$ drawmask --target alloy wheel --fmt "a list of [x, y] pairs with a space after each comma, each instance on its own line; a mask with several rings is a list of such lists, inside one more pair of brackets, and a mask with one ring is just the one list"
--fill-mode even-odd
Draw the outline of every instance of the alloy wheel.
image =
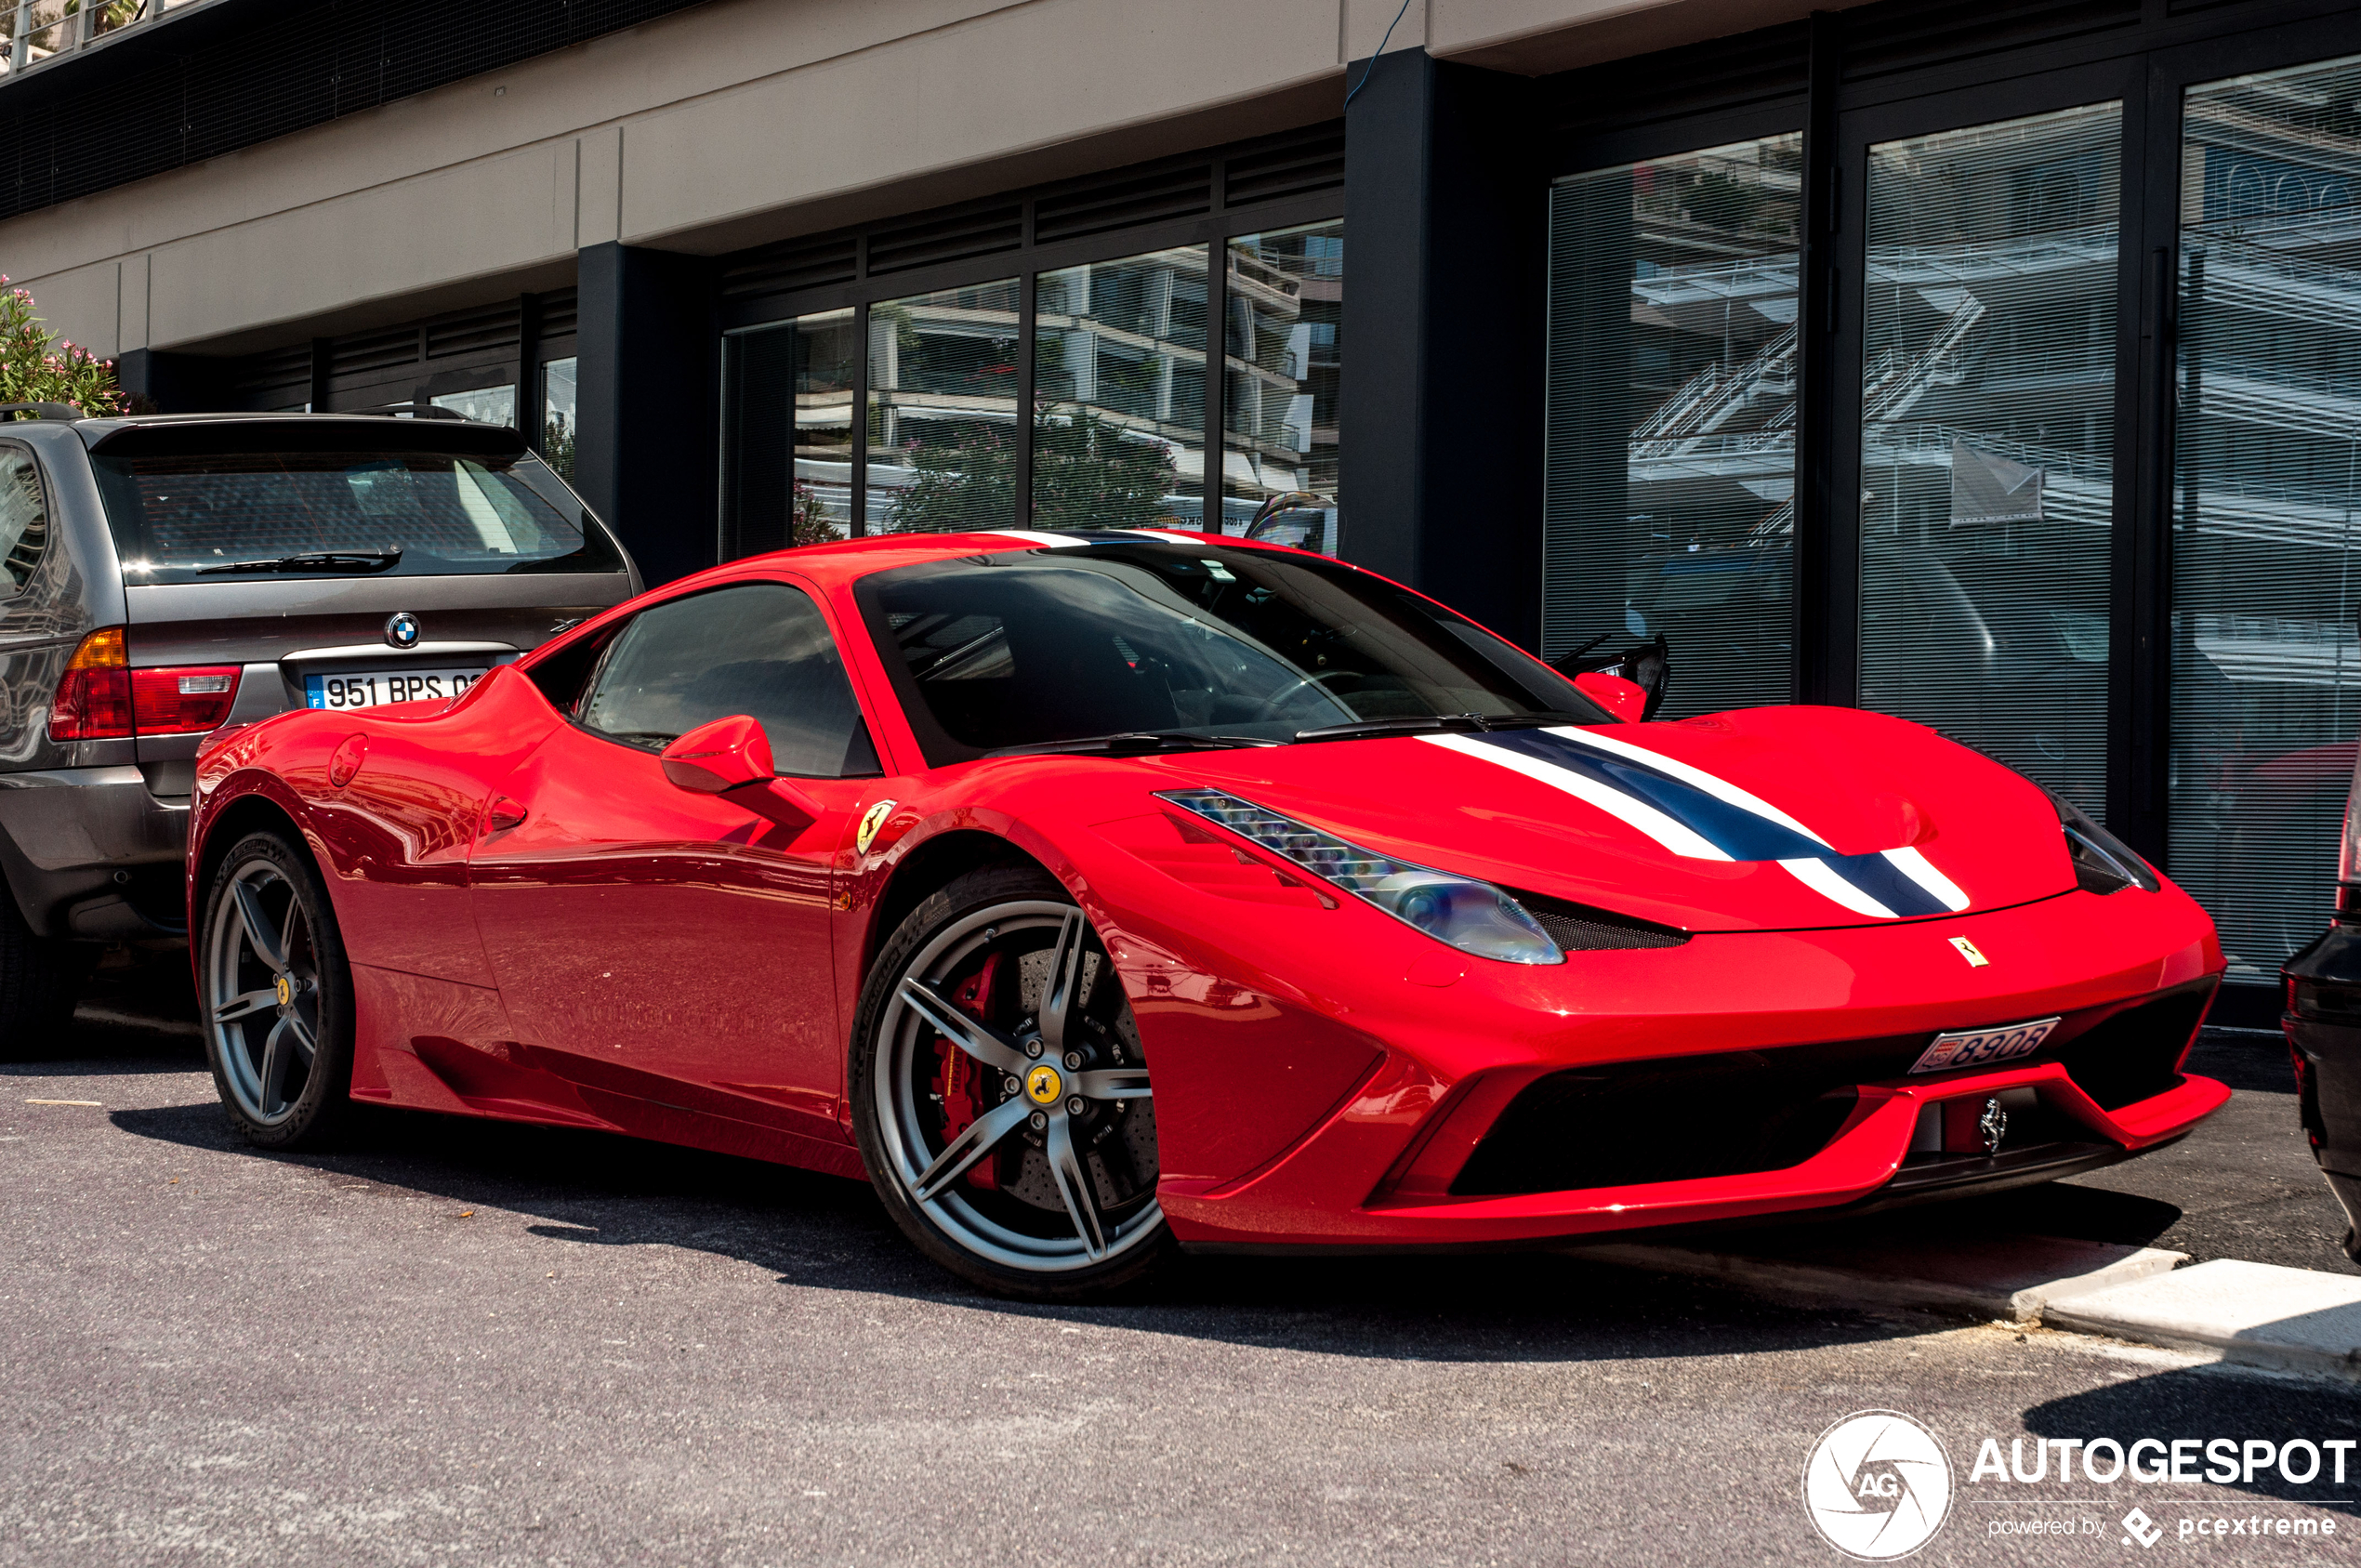
[[294, 1113], [317, 1062], [321, 1030], [318, 960], [311, 928], [294, 883], [270, 860], [257, 858], [241, 863], [216, 906], [207, 944], [204, 1007], [224, 1080], [243, 1113], [261, 1127], [282, 1124]]

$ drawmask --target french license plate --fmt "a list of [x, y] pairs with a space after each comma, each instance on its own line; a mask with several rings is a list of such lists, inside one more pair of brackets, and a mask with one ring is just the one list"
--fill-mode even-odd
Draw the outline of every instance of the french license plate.
[[1990, 1029], [1947, 1033], [1938, 1036], [1909, 1071], [1914, 1074], [1982, 1066], [2025, 1057], [2038, 1050], [2061, 1020], [2057, 1016], [2043, 1020]]
[[480, 669], [431, 669], [307, 676], [304, 682], [309, 708], [350, 710], [407, 701], [449, 698], [463, 692], [486, 672]]

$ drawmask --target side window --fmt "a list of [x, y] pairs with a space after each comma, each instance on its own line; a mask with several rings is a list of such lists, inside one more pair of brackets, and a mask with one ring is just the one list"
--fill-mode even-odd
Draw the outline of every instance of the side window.
[[803, 591], [785, 584], [749, 584], [691, 596], [655, 606], [635, 616], [610, 643], [575, 707], [576, 722], [609, 738], [656, 751], [703, 723], [743, 712], [763, 724], [780, 773], [811, 777], [859, 776], [878, 771], [876, 757], [837, 648], [816, 606]]
[[46, 497], [37, 467], [30, 453], [13, 446], [0, 446], [0, 569], [8, 580], [0, 591], [10, 596], [21, 590], [30, 580], [46, 542]]

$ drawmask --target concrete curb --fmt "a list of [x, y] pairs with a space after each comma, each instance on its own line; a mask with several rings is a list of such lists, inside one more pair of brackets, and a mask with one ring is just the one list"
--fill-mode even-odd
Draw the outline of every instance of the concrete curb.
[[1752, 1254], [1635, 1243], [1570, 1246], [1572, 1256], [1619, 1266], [1719, 1280], [1766, 1295], [1819, 1305], [1902, 1307], [2062, 1329], [2214, 1355], [2242, 1364], [2361, 1381], [2361, 1278], [2225, 1258], [2183, 1269], [2187, 1255], [2165, 1250], [2047, 1237], [1956, 1239], [1912, 1245], [1784, 1247]]
[[2044, 1312], [2044, 1321], [2054, 1326], [2184, 1349], [2218, 1351], [2225, 1361], [2354, 1379], [2361, 1377], [2361, 1278], [2223, 1258], [2161, 1276], [2135, 1280], [2075, 1298]]
[[1608, 1244], [1576, 1248], [1579, 1257], [1656, 1272], [1717, 1278], [1751, 1288], [1814, 1300], [1919, 1308], [2021, 1323], [2038, 1322], [2053, 1303], [2170, 1272], [2187, 1260], [2186, 1254], [2157, 1249], [2038, 1236], [1952, 1240], [1937, 1245], [1826, 1246], [1746, 1254], [1644, 1244]]

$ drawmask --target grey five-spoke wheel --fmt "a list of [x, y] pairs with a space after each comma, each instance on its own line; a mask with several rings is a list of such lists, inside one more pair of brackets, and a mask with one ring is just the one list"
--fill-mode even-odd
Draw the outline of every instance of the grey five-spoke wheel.
[[854, 1063], [859, 1132], [873, 1178], [897, 1219], [928, 1254], [975, 1282], [1009, 1294], [1062, 1298], [1103, 1291], [1136, 1278], [1162, 1253], [1169, 1234], [1155, 1199], [1156, 1132], [1147, 1059], [1114, 969], [1085, 916], [1042, 874], [998, 868], [965, 876], [920, 906], [889, 942], [865, 991]]
[[201, 971], [207, 1050], [219, 1093], [240, 1129], [256, 1141], [280, 1147], [311, 1140], [338, 1116], [350, 1090], [349, 982], [333, 914], [307, 858], [277, 835], [252, 836], [232, 848], [216, 877], [204, 926]]

